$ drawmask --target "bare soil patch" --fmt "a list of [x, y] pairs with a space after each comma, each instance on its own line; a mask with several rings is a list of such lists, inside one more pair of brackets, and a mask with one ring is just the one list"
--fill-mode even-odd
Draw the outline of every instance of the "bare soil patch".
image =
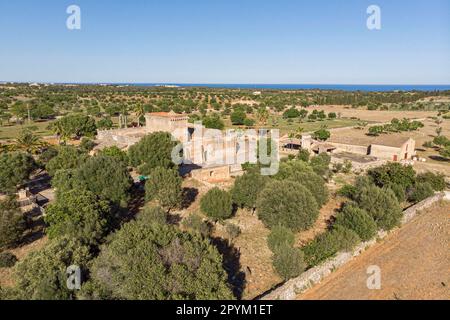
[[[441, 202], [421, 213], [408, 224], [392, 233], [386, 238], [332, 274], [321, 283], [297, 297], [303, 300], [315, 300], [390, 299], [450, 299], [450, 273], [450, 253], [448, 249], [450, 245], [450, 202]], [[368, 277], [367, 268], [372, 265], [378, 265], [381, 269], [381, 290], [368, 290], [366, 283]]]

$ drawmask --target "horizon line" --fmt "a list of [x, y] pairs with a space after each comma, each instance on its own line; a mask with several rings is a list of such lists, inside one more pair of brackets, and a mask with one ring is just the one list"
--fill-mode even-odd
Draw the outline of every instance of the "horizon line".
[[328, 85], [351, 86], [450, 86], [450, 83], [377, 83], [319, 83], [283, 82], [257, 82], [253, 83], [249, 82], [106, 82], [99, 81], [91, 82], [77, 82], [55, 81], [16, 81], [0, 80], [0, 84], [8, 83], [17, 84], [28, 84], [32, 83], [45, 84], [68, 84], [91, 85], [108, 84], [115, 85], [132, 84], [137, 85], [141, 84], [162, 85], [309, 85]]

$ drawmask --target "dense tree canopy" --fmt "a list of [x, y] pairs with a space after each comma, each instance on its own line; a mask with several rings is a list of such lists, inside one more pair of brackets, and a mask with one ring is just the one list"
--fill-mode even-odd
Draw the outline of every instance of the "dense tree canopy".
[[169, 210], [180, 206], [182, 201], [182, 179], [176, 169], [168, 169], [161, 167], [157, 167], [151, 171], [149, 178], [146, 182], [145, 187], [147, 201], [155, 200], [163, 207]]
[[0, 249], [13, 247], [18, 244], [21, 239], [26, 226], [24, 216], [20, 209], [18, 204], [13, 197], [8, 197], [7, 199], [0, 201]]
[[211, 299], [231, 299], [232, 295], [226, 281], [226, 274], [222, 268], [222, 259], [218, 252], [209, 242], [196, 235], [179, 231], [168, 225], [141, 221], [126, 223], [110, 240], [103, 248], [99, 256], [94, 262], [91, 271], [92, 282], [85, 287], [85, 294], [93, 298], [162, 300], [167, 299], [190, 299], [194, 300]]
[[72, 239], [76, 239], [85, 244], [94, 245], [100, 241], [106, 233], [108, 229], [108, 220], [111, 220], [109, 207], [107, 202], [99, 199], [96, 195], [91, 192], [83, 190], [72, 190], [63, 194], [58, 197], [57, 201], [49, 205], [46, 210], [45, 222], [49, 225], [46, 231], [50, 238], [67, 237]]
[[124, 162], [112, 157], [100, 155], [88, 159], [76, 170], [75, 177], [79, 180], [81, 185], [86, 189], [91, 191], [95, 194], [116, 204], [126, 204], [129, 199], [129, 192], [133, 182], [127, 167]]
[[49, 161], [46, 166], [46, 169], [50, 176], [54, 176], [58, 170], [65, 169], [63, 170], [70, 169], [74, 169], [79, 167], [83, 163], [87, 160], [88, 156], [73, 146], [61, 146], [58, 150], [58, 154]]
[[279, 173], [275, 177], [276, 179], [285, 180], [289, 180], [300, 183], [308, 189], [312, 194], [315, 198], [317, 203], [320, 207], [327, 202], [328, 198], [328, 190], [325, 184], [325, 180], [320, 176], [314, 172], [312, 168], [306, 162], [298, 160], [290, 160], [292, 161], [285, 162], [280, 165]]
[[218, 114], [214, 114], [210, 116], [207, 116], [202, 119], [203, 125], [207, 128], [222, 130], [224, 129], [225, 125], [224, 123]]
[[416, 174], [412, 166], [405, 166], [399, 163], [395, 162], [390, 162], [382, 166], [372, 169], [368, 173], [373, 180], [377, 186], [382, 187], [391, 184], [399, 184], [405, 189], [413, 185], [415, 181]]
[[146, 136], [130, 148], [128, 153], [131, 166], [138, 168], [139, 172], [146, 175], [150, 174], [151, 170], [157, 167], [169, 168], [173, 168], [175, 165], [172, 160], [172, 152], [175, 146], [177, 146], [177, 142], [172, 141], [172, 137], [169, 133], [161, 132], [156, 132]]
[[84, 136], [89, 137], [94, 137], [97, 131], [95, 120], [91, 117], [86, 115], [80, 114], [70, 114], [57, 120], [50, 125], [50, 129], [56, 134], [60, 136], [65, 139], [74, 137], [79, 138]]
[[24, 183], [29, 177], [32, 172], [36, 169], [36, 165], [34, 160], [30, 154], [19, 152], [12, 152], [8, 153], [4, 153], [0, 153], [0, 192], [7, 193], [16, 191], [17, 187]]
[[66, 300], [75, 298], [75, 291], [68, 290], [67, 283], [67, 267], [74, 265], [79, 266], [82, 272], [82, 277], [86, 275], [88, 261], [92, 258], [88, 247], [82, 245], [74, 239], [58, 239], [60, 240], [51, 241], [43, 249], [32, 252], [16, 265], [15, 276], [17, 285], [13, 292], [14, 296], [9, 298], [32, 300]]
[[234, 186], [232, 190], [232, 199], [235, 204], [240, 207], [244, 207], [248, 209], [252, 210], [256, 208], [256, 202], [259, 192], [263, 189], [269, 177], [260, 175], [259, 172], [247, 172], [243, 176], [237, 177]]

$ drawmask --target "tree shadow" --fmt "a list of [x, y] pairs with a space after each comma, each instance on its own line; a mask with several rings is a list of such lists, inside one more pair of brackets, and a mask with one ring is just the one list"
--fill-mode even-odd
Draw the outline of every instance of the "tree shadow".
[[430, 158], [430, 159], [441, 162], [450, 162], [450, 159], [445, 158], [441, 156], [436, 155], [432, 155], [428, 157]]
[[189, 208], [192, 203], [195, 202], [196, 199], [199, 193], [198, 189], [196, 188], [183, 188], [182, 195], [182, 201], [181, 205], [182, 209], [186, 209]]
[[44, 237], [45, 233], [45, 229], [46, 225], [40, 208], [37, 207], [25, 213], [26, 225], [27, 229], [22, 239], [22, 245], [26, 245], [38, 240]]
[[167, 216], [167, 224], [172, 225], [179, 225], [182, 220], [182, 217], [178, 214], [173, 213], [169, 213]]
[[231, 244], [230, 244], [228, 240], [219, 237], [215, 237], [211, 239], [212, 244], [217, 248], [219, 252], [223, 257], [223, 267], [227, 274], [228, 278], [228, 282], [231, 286], [232, 291], [234, 295], [237, 299], [241, 299], [246, 285], [245, 273], [241, 271], [240, 255], [240, 251]]
[[113, 213], [114, 218], [112, 224], [113, 229], [119, 228], [121, 224], [128, 222], [134, 219], [144, 205], [145, 203], [145, 190], [140, 184], [136, 184], [131, 187], [130, 193], [132, 196], [127, 205], [127, 207], [121, 207], [117, 205], [113, 205], [111, 209]]

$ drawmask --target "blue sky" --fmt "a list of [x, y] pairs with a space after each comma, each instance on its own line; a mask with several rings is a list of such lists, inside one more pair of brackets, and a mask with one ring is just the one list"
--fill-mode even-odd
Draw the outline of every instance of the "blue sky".
[[[104, 0], [0, 0], [0, 81], [83, 82], [107, 82], [228, 83], [378, 84], [450, 84], [450, 0], [270, 0], [130, 0], [126, 1]], [[366, 28], [366, 9], [371, 3], [381, 7], [382, 30], [371, 31]], [[71, 31], [66, 28], [67, 8], [71, 3], [81, 7], [81, 30]]]

